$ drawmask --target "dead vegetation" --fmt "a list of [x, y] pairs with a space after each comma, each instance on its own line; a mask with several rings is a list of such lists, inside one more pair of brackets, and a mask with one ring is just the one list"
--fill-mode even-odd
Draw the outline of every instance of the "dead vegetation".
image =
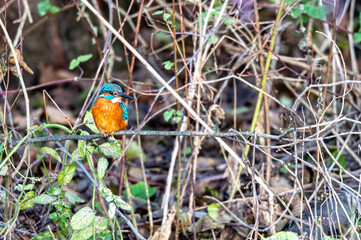
[[[361, 4], [355, 0], [283, 0], [277, 1], [255, 0], [163, 1], [159, 0], [99, 1], [52, 1], [0, 1], [0, 115], [1, 123], [0, 162], [1, 186], [0, 235], [5, 239], [204, 239], [320, 239], [360, 239], [360, 126], [360, 80]], [[123, 133], [122, 142], [98, 135], [89, 110], [101, 86], [108, 82], [116, 83], [137, 100], [128, 102], [130, 130]]]

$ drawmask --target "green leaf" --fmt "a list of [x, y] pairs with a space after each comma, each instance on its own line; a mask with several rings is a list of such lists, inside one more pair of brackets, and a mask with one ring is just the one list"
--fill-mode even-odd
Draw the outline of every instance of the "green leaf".
[[218, 37], [216, 37], [213, 33], [209, 39], [209, 42], [212, 44], [216, 44], [218, 41], [219, 40]]
[[162, 63], [165, 69], [167, 70], [171, 70], [174, 65], [174, 63], [170, 61], [166, 61]]
[[6, 176], [8, 173], [8, 164], [6, 164], [1, 168], [0, 172], [0, 176]]
[[34, 203], [41, 204], [50, 204], [57, 200], [57, 197], [48, 195], [49, 194], [42, 194], [34, 198]]
[[29, 184], [24, 186], [21, 184], [19, 184], [15, 186], [14, 189], [14, 190], [21, 191], [28, 191], [33, 189], [34, 188], [34, 184]]
[[298, 6], [297, 6], [293, 8], [292, 11], [292, 17], [294, 18], [298, 18], [300, 16], [301, 12]]
[[65, 196], [69, 201], [71, 203], [75, 205], [75, 204], [79, 202], [80, 203], [86, 202], [84, 200], [79, 197], [74, 193], [71, 191], [67, 191], [66, 193], [65, 191]]
[[78, 149], [77, 149], [73, 151], [72, 156], [72, 161], [70, 162], [80, 161], [84, 160], [84, 157], [81, 157]]
[[69, 165], [65, 166], [63, 171], [59, 173], [58, 180], [59, 185], [63, 185], [69, 183], [73, 177], [74, 176], [75, 170], [77, 164], [75, 163], [71, 164], [73, 165]]
[[[82, 140], [79, 140], [78, 143], [78, 147], [79, 153], [81, 157], [85, 157], [86, 145], [86, 141]], [[79, 135], [84, 136], [89, 135], [89, 133], [85, 131], [81, 131], [81, 134]]]
[[56, 236], [56, 232], [52, 234], [50, 231], [44, 231], [46, 232], [42, 232], [38, 234], [38, 235], [31, 239], [32, 240], [51, 240], [55, 239], [53, 237], [53, 235]]
[[361, 32], [356, 32], [358, 33], [354, 33], [354, 39], [355, 43], [357, 43], [361, 42]]
[[45, 16], [48, 10], [49, 11], [52, 13], [56, 13], [60, 11], [60, 9], [58, 7], [51, 5], [50, 0], [43, 0], [37, 4], [38, 14], [41, 16]]
[[324, 6], [315, 6], [310, 2], [309, 2], [305, 4], [303, 12], [310, 16], [310, 17], [318, 19], [326, 20], [326, 17], [325, 10]]
[[[76, 213], [72, 216], [71, 221], [71, 227], [75, 230], [83, 229], [89, 226], [93, 221], [95, 217], [95, 213], [92, 209], [88, 207], [85, 207], [81, 209]], [[92, 234], [92, 231], [91, 232]]]
[[163, 20], [166, 21], [167, 21], [172, 15], [168, 13], [164, 13], [163, 16]]
[[164, 13], [164, 10], [159, 10], [155, 12], [151, 15], [153, 16], [160, 15]]
[[291, 107], [289, 106], [292, 106], [293, 102], [292, 99], [286, 96], [281, 96], [280, 98], [280, 102], [284, 105], [287, 106]]
[[266, 240], [299, 240], [298, 235], [296, 233], [292, 232], [287, 232], [281, 231], [283, 232], [279, 232], [274, 235], [270, 237], [266, 238]]
[[86, 112], [84, 117], [83, 122], [91, 131], [95, 133], [99, 133], [99, 131], [96, 126], [93, 118], [92, 111], [90, 110]]
[[104, 179], [103, 178], [105, 174], [109, 164], [107, 160], [107, 159], [102, 157], [102, 158], [99, 159], [97, 168], [97, 172], [100, 179]]
[[142, 160], [145, 161], [146, 161], [146, 156], [142, 148], [141, 149], [136, 141], [132, 141], [132, 142], [128, 148], [126, 150], [125, 154], [127, 159], [130, 160], [130, 161], [135, 159], [138, 158], [140, 159], [141, 154], [142, 156]]
[[72, 236], [71, 239], [72, 240], [84, 240], [89, 238], [94, 234], [92, 233], [98, 234], [107, 229], [108, 225], [108, 221], [106, 218], [102, 217], [95, 217], [94, 224], [90, 224], [87, 228], [82, 228], [84, 229], [74, 231]]
[[105, 189], [104, 187], [101, 191], [101, 196], [104, 197], [105, 197], [105, 199], [109, 202], [115, 201], [114, 200], [114, 198], [115, 196], [110, 189], [105, 187]]
[[[296, 165], [293, 163], [289, 164], [290, 163], [285, 163], [284, 165], [283, 163], [281, 167], [280, 166], [280, 170], [281, 172], [286, 174], [289, 173], [289, 170], [287, 170], [290, 169], [295, 169]], [[286, 168], [285, 164], [288, 164], [287, 165], [288, 167], [288, 169]]]
[[47, 194], [51, 195], [52, 196], [57, 196], [61, 194], [62, 193], [62, 189], [59, 187], [51, 187], [53, 188], [49, 189], [46, 190]]
[[27, 192], [25, 196], [23, 201], [22, 201], [20, 205], [20, 209], [23, 210], [28, 208], [32, 208], [35, 204], [34, 199], [35, 195], [35, 191], [29, 191], [31, 192]]
[[[337, 161], [342, 167], [342, 168], [346, 169], [347, 167], [345, 159], [343, 154], [341, 154], [338, 159]], [[332, 154], [335, 159], [339, 153], [339, 151], [335, 150]], [[329, 158], [329, 163], [331, 166], [334, 161], [330, 156]], [[336, 167], [337, 168], [339, 168], [337, 164]]]
[[74, 59], [70, 62], [69, 69], [72, 70], [79, 66], [79, 65], [81, 62], [85, 62], [89, 60], [92, 56], [92, 54], [87, 54], [85, 55], [81, 55], [76, 58], [78, 59]]
[[[145, 187], [145, 185], [144, 181], [140, 181], [142, 182], [139, 182], [130, 186], [130, 188], [131, 194], [135, 197], [139, 197], [143, 199], [147, 199]], [[155, 194], [157, 189], [154, 187], [150, 187], [148, 184], [148, 189], [149, 197], [151, 198]], [[127, 194], [126, 193], [125, 189], [123, 192], [123, 195]]]
[[106, 156], [110, 157], [119, 158], [122, 154], [123, 152], [119, 143], [116, 142], [114, 143], [107, 142], [102, 144], [95, 149], [95, 151], [97, 151], [105, 155]]
[[78, 56], [77, 60], [80, 62], [85, 62], [89, 60], [91, 57], [92, 59], [92, 54], [85, 54], [87, 55], [82, 55]]
[[108, 212], [109, 216], [109, 218], [113, 218], [115, 216], [116, 208], [115, 202], [114, 204], [113, 202], [109, 204]]
[[181, 117], [177, 116], [178, 117], [174, 117], [174, 121], [177, 123], [178, 123], [182, 120]]
[[52, 14], [58, 13], [60, 10], [59, 8], [55, 6], [51, 6], [49, 10]]
[[169, 111], [165, 111], [163, 115], [165, 121], [168, 122], [169, 122], [170, 118], [171, 119], [175, 112], [175, 109], [173, 109]]
[[220, 209], [220, 205], [215, 203], [213, 203], [209, 205], [207, 209], [207, 210], [209, 217], [211, 217], [213, 220], [217, 221], [218, 217], [218, 213]]
[[79, 66], [80, 62], [76, 59], [72, 59], [69, 66], [69, 69], [72, 70]]
[[57, 152], [55, 152], [57, 151], [53, 149], [48, 147], [42, 147], [41, 150], [42, 151], [48, 155], [52, 156], [53, 157], [61, 163], [62, 163], [61, 158]]
[[236, 21], [233, 19], [227, 18], [224, 23], [226, 25], [231, 25]]
[[130, 211], [132, 209], [131, 205], [124, 201], [121, 197], [117, 195], [113, 195], [113, 200], [116, 206], [124, 210]]

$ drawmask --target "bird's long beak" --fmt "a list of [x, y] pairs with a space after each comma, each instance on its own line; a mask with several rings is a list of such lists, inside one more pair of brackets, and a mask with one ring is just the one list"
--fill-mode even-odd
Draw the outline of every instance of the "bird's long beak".
[[128, 98], [133, 100], [134, 98], [130, 96], [123, 93], [120, 93], [115, 96], [119, 97]]

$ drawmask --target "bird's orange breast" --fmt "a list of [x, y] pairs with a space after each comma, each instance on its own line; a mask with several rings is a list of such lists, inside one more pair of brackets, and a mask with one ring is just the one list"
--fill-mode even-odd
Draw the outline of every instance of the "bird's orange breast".
[[128, 123], [129, 122], [123, 119], [123, 111], [119, 104], [120, 103], [114, 103], [104, 98], [98, 98], [94, 104], [92, 108], [92, 112], [95, 123], [97, 127], [102, 134], [106, 133], [110, 133], [112, 134], [117, 131], [124, 130], [127, 128]]

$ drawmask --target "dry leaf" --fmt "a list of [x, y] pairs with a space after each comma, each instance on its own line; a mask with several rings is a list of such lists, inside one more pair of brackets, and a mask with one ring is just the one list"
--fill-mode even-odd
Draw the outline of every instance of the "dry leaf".
[[[18, 61], [21, 68], [22, 68], [26, 71], [31, 74], [35, 74], [34, 73], [27, 65], [23, 60], [25, 59], [20, 51], [21, 50], [15, 49], [16, 55], [16, 57]], [[8, 64], [12, 65], [13, 66], [9, 66], [10, 70], [14, 75], [18, 77], [19, 75], [16, 69], [16, 65], [15, 60], [13, 54], [14, 53], [11, 53], [8, 60]]]
[[58, 124], [66, 125], [70, 123], [72, 126], [75, 122], [75, 119], [71, 112], [67, 110], [62, 110], [62, 112], [55, 107], [53, 106], [47, 106], [46, 108], [48, 116], [51, 122]]
[[70, 79], [75, 77], [76, 75], [67, 70], [59, 68], [56, 68], [55, 66], [41, 62], [39, 64], [39, 69], [40, 75], [39, 80], [40, 78], [40, 83], [46, 83], [57, 80], [62, 79]]
[[167, 217], [167, 219], [164, 225], [155, 232], [152, 238], [149, 239], [151, 240], [166, 240], [170, 239], [170, 236], [172, 232], [172, 224], [174, 220], [176, 211], [172, 209], [168, 214]]
[[[222, 122], [220, 121], [225, 119], [225, 113], [223, 109], [217, 104], [212, 104], [208, 110], [207, 117], [207, 124], [211, 126], [216, 125], [218, 125]], [[215, 124], [213, 122], [214, 120]]]

